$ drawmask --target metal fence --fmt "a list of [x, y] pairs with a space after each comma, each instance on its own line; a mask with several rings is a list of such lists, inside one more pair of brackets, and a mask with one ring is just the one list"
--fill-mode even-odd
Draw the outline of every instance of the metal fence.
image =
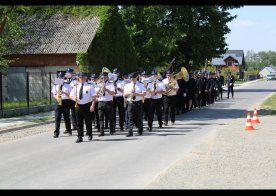
[[46, 106], [53, 106], [54, 102], [52, 99], [51, 89], [56, 77], [56, 73], [31, 72], [19, 73], [8, 73], [0, 72], [0, 118], [5, 117], [14, 116], [22, 114], [27, 114], [35, 112], [36, 109], [39, 112], [45, 110], [45, 108], [50, 108]]

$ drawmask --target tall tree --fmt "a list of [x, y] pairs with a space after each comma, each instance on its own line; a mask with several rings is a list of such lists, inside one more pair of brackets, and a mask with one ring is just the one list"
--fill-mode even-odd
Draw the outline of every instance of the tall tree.
[[18, 6], [12, 5], [14, 6], [0, 6], [0, 68], [7, 67], [11, 60], [9, 60], [5, 58], [5, 54], [9, 51], [13, 50], [15, 47], [19, 47], [19, 45], [16, 46], [13, 44], [15, 40], [18, 40], [22, 35], [23, 37], [23, 33], [20, 27], [20, 23], [24, 21], [24, 17], [18, 17], [18, 13], [19, 14], [25, 13], [28, 9], [28, 7], [24, 6]]

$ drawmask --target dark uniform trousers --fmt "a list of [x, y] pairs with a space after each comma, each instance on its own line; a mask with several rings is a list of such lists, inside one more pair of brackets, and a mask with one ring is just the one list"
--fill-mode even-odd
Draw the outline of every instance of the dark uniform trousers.
[[[152, 107], [152, 100], [151, 98], [147, 98], [144, 100], [143, 107], [143, 111], [144, 111], [147, 118], [148, 124], [149, 129], [151, 127], [152, 129], [153, 119], [153, 115], [154, 115]], [[142, 113], [143, 115], [143, 112]]]
[[234, 92], [233, 87], [235, 86], [231, 85], [232, 86], [228, 85], [228, 89], [227, 98], [229, 98], [230, 91], [233, 99], [234, 96]]
[[143, 108], [142, 101], [133, 101], [132, 103], [128, 102], [127, 103], [127, 111], [129, 119], [129, 125], [128, 132], [132, 134], [134, 125], [138, 128], [138, 133], [141, 134], [143, 133], [143, 118], [142, 114]]
[[66, 130], [69, 132], [71, 132], [71, 124], [69, 115], [70, 111], [70, 100], [68, 99], [64, 100], [62, 100], [62, 104], [60, 107], [57, 103], [55, 106], [55, 129], [54, 134], [55, 134], [59, 135], [60, 131], [60, 124], [62, 115], [62, 113], [64, 118]]
[[104, 134], [104, 118], [109, 121], [110, 125], [110, 133], [115, 133], [115, 124], [113, 120], [113, 101], [109, 101], [103, 102], [105, 101], [99, 101], [98, 104], [99, 118], [100, 126], [100, 130], [101, 134]]
[[175, 107], [176, 99], [176, 95], [170, 96], [166, 96], [165, 94], [164, 98], [164, 102], [165, 118], [165, 122], [168, 122], [169, 110], [170, 108], [170, 116], [171, 122], [175, 122]]
[[73, 128], [74, 129], [76, 129], [77, 125], [77, 121], [75, 107], [75, 101], [71, 100], [69, 100], [70, 102], [69, 106], [70, 105], [71, 116], [71, 120]]
[[124, 126], [125, 111], [124, 106], [124, 100], [123, 96], [114, 96], [113, 99], [113, 120], [116, 126], [116, 110], [118, 106], [119, 120], [119, 125], [122, 130]]
[[96, 100], [95, 105], [94, 112], [92, 112], [92, 120], [93, 124], [95, 124], [99, 132], [100, 128], [99, 119], [98, 107], [98, 103]]
[[156, 111], [158, 122], [159, 122], [159, 126], [162, 126], [163, 122], [162, 121], [162, 109], [163, 99], [161, 98], [159, 99], [152, 99], [152, 105], [153, 117], [154, 119], [154, 114]]
[[90, 110], [91, 102], [84, 104], [78, 104], [78, 108], [76, 110], [77, 121], [77, 125], [78, 137], [83, 137], [84, 135], [84, 121], [85, 121], [87, 133], [88, 136], [92, 136], [92, 118]]

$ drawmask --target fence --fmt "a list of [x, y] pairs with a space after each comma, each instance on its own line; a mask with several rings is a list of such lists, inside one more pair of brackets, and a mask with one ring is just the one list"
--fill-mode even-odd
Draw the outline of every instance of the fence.
[[51, 89], [53, 84], [56, 77], [56, 73], [31, 72], [19, 73], [8, 73], [0, 72], [0, 113], [0, 118], [26, 114], [28, 114], [37, 112], [48, 111], [52, 109], [55, 103], [52, 99]]

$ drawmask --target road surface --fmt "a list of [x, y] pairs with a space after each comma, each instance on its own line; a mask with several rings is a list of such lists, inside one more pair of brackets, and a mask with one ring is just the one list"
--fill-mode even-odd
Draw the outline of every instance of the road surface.
[[[177, 116], [175, 125], [170, 125], [161, 129], [157, 128], [158, 124], [155, 121], [153, 132], [144, 131], [144, 136], [125, 137], [126, 132], [117, 131], [115, 135], [107, 135], [103, 137], [98, 137], [96, 132], [93, 132], [93, 140], [89, 142], [87, 137], [84, 137], [84, 143], [75, 144], [76, 132], [71, 137], [61, 134], [59, 138], [54, 140], [52, 131], [11, 141], [0, 143], [0, 188], [3, 189], [143, 189], [148, 184], [152, 182], [158, 174], [167, 170], [171, 166], [204, 140], [210, 133], [223, 125], [231, 124], [234, 119], [246, 116], [247, 110], [251, 110], [270, 94], [275, 91], [276, 81], [262, 81], [244, 85], [235, 89], [235, 95], [234, 99], [225, 99], [210, 106], [199, 109]], [[42, 129], [45, 127], [41, 126], [36, 129]]]

